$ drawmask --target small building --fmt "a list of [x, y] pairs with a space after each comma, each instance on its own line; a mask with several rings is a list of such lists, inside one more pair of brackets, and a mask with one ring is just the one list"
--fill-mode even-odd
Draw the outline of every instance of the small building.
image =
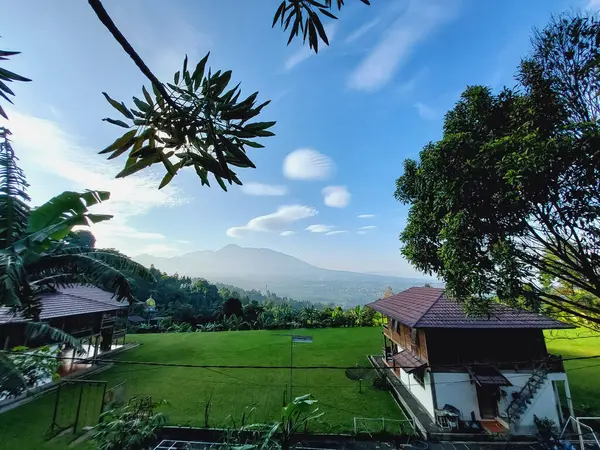
[[[53, 292], [40, 295], [40, 310], [39, 321], [61, 330], [82, 341], [85, 353], [76, 356], [82, 360], [94, 359], [99, 353], [109, 351], [115, 348], [119, 340], [125, 340], [126, 332], [125, 326], [128, 308], [128, 303], [116, 301], [113, 294], [92, 286], [73, 285], [70, 287], [60, 288]], [[13, 313], [9, 308], [0, 307], [0, 345], [6, 350], [19, 346], [34, 348], [53, 343], [49, 336], [41, 336], [32, 339], [26, 331], [27, 324], [29, 320], [21, 315]], [[72, 349], [64, 349], [62, 356], [69, 359], [69, 363], [65, 365], [65, 372], [73, 370], [73, 354]]]
[[549, 418], [558, 426], [564, 423], [560, 392], [565, 394], [564, 402], [573, 416], [568, 380], [560, 356], [547, 354], [543, 329], [562, 329], [574, 327], [542, 315], [495, 304], [489, 314], [484, 317], [468, 317], [459, 304], [446, 296], [442, 288], [413, 287], [397, 294], [376, 301], [368, 305], [388, 319], [383, 329], [383, 363], [392, 370], [414, 404], [427, 414], [439, 430], [480, 429], [496, 433], [535, 434], [534, 415], [540, 418]]

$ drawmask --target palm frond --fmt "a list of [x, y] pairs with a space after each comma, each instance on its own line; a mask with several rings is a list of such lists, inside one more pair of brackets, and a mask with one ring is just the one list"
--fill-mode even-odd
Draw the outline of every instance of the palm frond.
[[9, 395], [21, 392], [27, 388], [27, 381], [20, 370], [15, 365], [5, 352], [0, 352], [0, 393], [4, 395], [8, 394]]
[[17, 166], [17, 159], [8, 138], [10, 132], [7, 128], [0, 127], [0, 248], [6, 248], [22, 236], [26, 229], [30, 209], [28, 204], [30, 198], [26, 191], [28, 185], [23, 171]]
[[83, 353], [84, 351], [81, 341], [60, 329], [53, 327], [46, 323], [42, 322], [28, 322], [26, 328], [26, 334], [29, 339], [34, 339], [40, 337], [49, 337], [54, 342], [58, 342], [63, 343], [74, 349], [79, 353]]

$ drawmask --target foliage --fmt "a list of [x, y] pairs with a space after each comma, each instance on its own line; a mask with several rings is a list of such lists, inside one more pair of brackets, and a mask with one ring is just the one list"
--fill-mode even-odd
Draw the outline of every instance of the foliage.
[[96, 239], [92, 232], [88, 230], [83, 229], [79, 229], [71, 232], [65, 239], [66, 244], [73, 247], [78, 247], [95, 248]]
[[[12, 104], [12, 100], [7, 95], [15, 96], [14, 92], [7, 86], [6, 82], [20, 81], [25, 82], [32, 81], [29, 79], [0, 67], [0, 96], [7, 101]], [[6, 61], [9, 57], [14, 56], [20, 54], [20, 52], [10, 51], [4, 50], [0, 50], [0, 61]], [[0, 104], [0, 115], [8, 120], [8, 117]]]
[[[595, 17], [562, 15], [534, 35], [532, 54], [522, 62], [518, 73], [519, 87], [494, 94], [482, 85], [467, 88], [454, 108], [446, 114], [443, 139], [424, 146], [419, 161], [405, 160], [404, 173], [397, 181], [396, 199], [411, 204], [407, 226], [401, 234], [402, 252], [420, 271], [437, 274], [445, 279], [447, 289], [473, 313], [489, 312], [490, 301], [495, 298], [503, 302], [536, 310], [548, 308], [569, 317], [579, 317], [600, 325], [600, 275], [597, 269], [600, 262], [600, 154], [597, 150], [600, 140], [598, 92], [600, 72], [597, 33], [599, 23]], [[551, 286], [562, 280], [592, 295], [588, 301], [566, 298], [550, 289], [542, 280], [549, 277]]]
[[182, 70], [175, 73], [172, 83], [168, 83], [169, 102], [158, 90], [154, 89], [154, 97], [143, 87], [143, 99], [133, 97], [134, 107], [126, 107], [124, 103], [113, 100], [108, 94], [104, 93], [105, 98], [123, 117], [125, 121], [106, 118], [109, 123], [129, 129], [112, 144], [99, 153], [109, 154], [108, 159], [114, 159], [129, 151], [124, 169], [117, 174], [117, 178], [129, 176], [154, 164], [162, 164], [166, 171], [159, 188], [165, 187], [182, 168], [193, 166], [203, 185], [209, 185], [208, 174], [212, 173], [223, 190], [227, 190], [225, 182], [242, 184], [231, 167], [255, 167], [246, 154], [246, 147], [259, 148], [264, 146], [253, 140], [257, 138], [274, 136], [269, 130], [276, 122], [251, 122], [270, 101], [257, 105], [258, 91], [243, 100], [239, 99], [241, 92], [238, 85], [229, 89], [232, 71], [210, 73], [210, 69], [206, 70], [208, 54], [196, 66], [193, 71], [189, 71], [187, 56], [184, 61]]
[[546, 417], [541, 418], [536, 415], [533, 416], [535, 426], [536, 426], [538, 436], [542, 442], [546, 442], [550, 440], [556, 433], [557, 429], [556, 424], [550, 419]]
[[[328, 37], [320, 19], [319, 14], [327, 17], [331, 19], [338, 19], [333, 13], [334, 0], [324, 0], [321, 2], [313, 0], [283, 0], [279, 6], [274, 16], [272, 26], [273, 28], [279, 21], [281, 28], [285, 31], [290, 30], [288, 41], [288, 46], [296, 36], [302, 35], [303, 43], [309, 40], [309, 48], [318, 53], [319, 40], [329, 46]], [[339, 12], [344, 4], [344, 0], [335, 0]], [[369, 0], [359, 0], [366, 5], [370, 5]]]
[[95, 428], [94, 439], [96, 441], [98, 450], [141, 450], [147, 448], [154, 438], [156, 430], [165, 425], [167, 420], [164, 414], [155, 412], [155, 408], [164, 403], [153, 403], [151, 397], [138, 397], [133, 399], [124, 407], [107, 411], [102, 414], [100, 422]]
[[372, 385], [375, 389], [383, 391], [386, 391], [390, 389], [390, 386], [387, 377], [384, 373], [377, 371], [374, 372], [372, 379]]
[[222, 308], [223, 316], [227, 318], [233, 315], [241, 317], [242, 315], [242, 304], [240, 299], [231, 297], [223, 301]]
[[57, 371], [61, 364], [60, 360], [56, 358], [60, 352], [59, 346], [45, 346], [32, 350], [22, 346], [12, 348], [11, 353], [6, 356], [6, 360], [11, 364], [12, 374], [5, 371], [0, 371], [0, 398], [10, 397], [19, 395], [31, 388], [37, 387], [39, 383], [45, 383], [50, 379], [55, 380], [58, 376]]

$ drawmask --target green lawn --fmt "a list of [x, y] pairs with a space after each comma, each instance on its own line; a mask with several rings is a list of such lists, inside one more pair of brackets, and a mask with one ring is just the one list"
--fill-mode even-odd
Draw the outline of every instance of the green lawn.
[[[164, 409], [173, 424], [203, 426], [205, 399], [213, 395], [209, 426], [231, 426], [234, 420], [238, 425], [246, 409], [254, 408], [249, 422], [263, 422], [277, 419], [282, 404], [284, 391], [289, 382], [290, 372], [284, 369], [229, 369], [165, 368], [122, 364], [98, 375], [97, 379], [106, 380], [110, 386], [126, 381], [127, 395], [150, 395], [156, 400], [164, 399], [169, 403]], [[245, 331], [240, 332], [163, 334], [159, 335], [133, 335], [130, 340], [142, 343], [140, 347], [122, 354], [121, 360], [150, 361], [187, 364], [287, 366], [290, 359], [290, 331]], [[293, 374], [293, 396], [311, 393], [319, 400], [319, 407], [325, 414], [311, 429], [326, 432], [350, 432], [353, 427], [353, 416], [400, 419], [404, 416], [388, 393], [374, 390], [368, 383], [364, 383], [363, 392], [358, 393], [358, 383], [347, 379], [343, 370], [295, 370]], [[314, 344], [294, 344], [293, 365], [329, 365], [340, 366], [367, 365], [366, 355], [381, 352], [381, 330], [377, 328], [296, 330], [295, 334], [309, 334], [314, 336]], [[43, 434], [50, 424], [55, 395], [48, 395], [36, 401], [0, 416], [0, 449], [34, 449], [49, 450], [64, 448], [64, 442], [44, 441]]]

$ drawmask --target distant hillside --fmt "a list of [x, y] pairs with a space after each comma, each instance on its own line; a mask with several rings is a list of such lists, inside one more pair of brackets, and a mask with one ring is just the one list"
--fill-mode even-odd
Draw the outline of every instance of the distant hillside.
[[161, 270], [171, 274], [176, 272], [194, 277], [202, 277], [214, 282], [228, 283], [242, 288], [263, 290], [267, 287], [280, 295], [291, 297], [297, 300], [315, 301], [328, 303], [332, 302], [348, 305], [362, 304], [371, 301], [381, 296], [386, 286], [391, 286], [395, 292], [432, 281], [424, 279], [404, 278], [325, 269], [314, 266], [289, 255], [264, 248], [246, 248], [231, 244], [217, 251], [200, 251], [169, 258], [160, 257], [144, 254], [133, 259], [146, 266], [154, 265]]

